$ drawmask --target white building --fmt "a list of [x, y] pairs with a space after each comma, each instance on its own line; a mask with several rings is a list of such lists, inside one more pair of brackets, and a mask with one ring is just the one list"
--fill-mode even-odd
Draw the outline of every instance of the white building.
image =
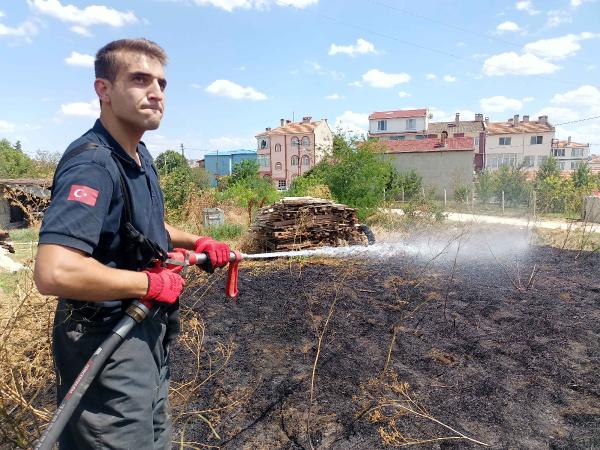
[[429, 118], [427, 109], [416, 109], [414, 110], [403, 110], [376, 112], [372, 113], [369, 117], [369, 130], [368, 137], [383, 140], [423, 139], [427, 137], [428, 122]]
[[561, 171], [571, 172], [575, 171], [580, 164], [587, 163], [590, 158], [590, 148], [589, 144], [584, 144], [573, 142], [569, 136], [567, 140], [563, 140], [553, 139], [551, 146], [551, 153], [557, 160]]
[[530, 121], [526, 114], [520, 121], [518, 114], [506, 122], [490, 122], [487, 127], [486, 147], [484, 161], [484, 168], [492, 170], [496, 169], [503, 165], [516, 167], [522, 164], [527, 171], [537, 171], [551, 154], [551, 147], [554, 137], [555, 129], [548, 121], [548, 116], [539, 116], [537, 121]]

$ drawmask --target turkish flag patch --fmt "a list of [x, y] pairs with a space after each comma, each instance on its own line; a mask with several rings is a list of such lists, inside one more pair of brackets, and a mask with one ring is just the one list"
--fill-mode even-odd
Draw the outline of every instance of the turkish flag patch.
[[99, 192], [98, 191], [87, 186], [79, 185], [74, 185], [71, 186], [69, 195], [68, 200], [80, 202], [86, 204], [90, 206], [95, 206]]

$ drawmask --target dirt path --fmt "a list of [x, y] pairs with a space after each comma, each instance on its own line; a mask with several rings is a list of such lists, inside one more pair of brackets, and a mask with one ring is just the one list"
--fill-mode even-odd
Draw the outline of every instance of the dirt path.
[[[425, 408], [432, 416], [455, 430], [497, 448], [558, 449], [587, 449], [600, 447], [600, 307], [599, 256], [523, 246], [528, 237], [512, 233], [477, 236], [450, 248], [442, 256], [409, 255], [389, 261], [351, 261], [334, 264], [270, 262], [241, 269], [239, 298], [232, 302], [222, 295], [223, 280], [215, 280], [205, 293], [204, 287], [190, 288], [184, 301], [203, 322], [203, 351], [197, 358], [181, 341], [174, 350], [174, 399], [177, 433], [185, 428], [185, 440], [232, 449], [310, 449], [370, 449], [389, 448], [383, 441], [399, 444], [403, 438], [430, 439], [453, 434], [435, 422], [410, 414], [401, 414], [409, 396]], [[416, 448], [484, 448], [463, 439], [424, 444]], [[311, 375], [318, 350], [319, 355], [311, 402]], [[185, 343], [190, 344], [195, 336], [188, 328]], [[484, 241], [499, 244], [482, 251]], [[197, 380], [183, 387], [179, 382]], [[325, 328], [320, 347], [316, 344]]]

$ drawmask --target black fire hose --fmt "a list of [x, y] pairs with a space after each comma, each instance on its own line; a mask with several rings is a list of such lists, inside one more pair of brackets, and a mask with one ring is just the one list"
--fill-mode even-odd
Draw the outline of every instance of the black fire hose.
[[[36, 445], [34, 450], [51, 450], [57, 441], [83, 396], [107, 360], [123, 341], [134, 326], [146, 318], [152, 307], [152, 301], [144, 302], [135, 299], [127, 309], [124, 316], [112, 330], [111, 334], [107, 337], [89, 359], [79, 374], [56, 411], [49, 425]], [[185, 268], [189, 265], [194, 264], [201, 265], [205, 263], [207, 258], [205, 254], [189, 253], [184, 260], [169, 259], [165, 263], [175, 266], [181, 266]], [[227, 290], [233, 292], [237, 295], [237, 271], [234, 279], [230, 276], [228, 282]], [[242, 258], [239, 253], [231, 252], [230, 262], [238, 261]], [[232, 285], [235, 280], [235, 290], [232, 291]]]

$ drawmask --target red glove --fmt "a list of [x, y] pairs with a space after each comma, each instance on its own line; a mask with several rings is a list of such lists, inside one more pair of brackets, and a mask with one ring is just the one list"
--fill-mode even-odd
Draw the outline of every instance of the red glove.
[[176, 301], [183, 289], [184, 285], [184, 280], [180, 275], [165, 268], [151, 268], [153, 269], [143, 271], [148, 277], [148, 290], [146, 295], [140, 300], [153, 300], [164, 303], [171, 304]]
[[212, 267], [222, 267], [228, 264], [230, 259], [230, 247], [226, 244], [208, 237], [201, 237], [196, 241], [194, 245], [196, 253], [206, 253], [208, 256]]

